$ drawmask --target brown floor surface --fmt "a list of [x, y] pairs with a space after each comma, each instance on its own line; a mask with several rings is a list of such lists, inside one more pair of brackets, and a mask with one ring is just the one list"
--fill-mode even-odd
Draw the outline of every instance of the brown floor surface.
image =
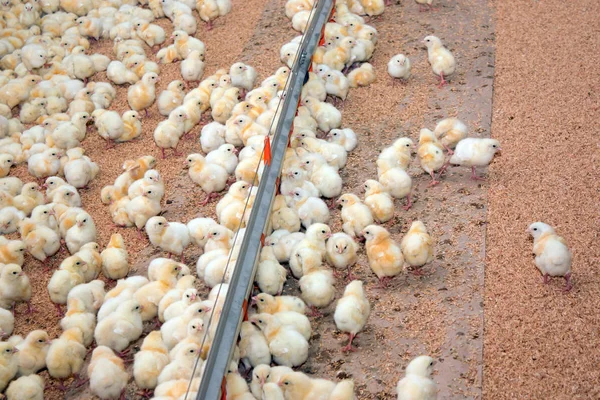
[[[497, 49], [492, 136], [501, 141], [504, 154], [492, 165], [490, 180], [485, 291], [484, 392], [486, 399], [594, 399], [600, 398], [600, 347], [598, 302], [600, 297], [600, 279], [597, 272], [600, 250], [597, 244], [600, 189], [597, 179], [600, 156], [598, 144], [600, 87], [599, 63], [600, 3], [594, 0], [575, 1], [545, 0], [541, 1], [497, 1]], [[574, 254], [574, 289], [566, 295], [561, 292], [565, 280], [553, 278], [549, 285], [543, 285], [532, 255], [532, 244], [524, 230], [535, 220], [552, 224], [567, 241]]]

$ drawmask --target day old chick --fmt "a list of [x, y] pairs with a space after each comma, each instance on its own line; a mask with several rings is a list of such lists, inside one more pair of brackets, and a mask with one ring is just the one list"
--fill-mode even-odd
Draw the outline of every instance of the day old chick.
[[34, 374], [46, 366], [46, 356], [51, 342], [47, 333], [42, 330], [34, 330], [28, 334], [24, 341], [23, 341], [15, 346], [18, 350], [17, 356], [19, 365], [18, 376], [24, 376]]
[[335, 268], [339, 270], [347, 269], [348, 273], [347, 278], [349, 281], [352, 277], [350, 268], [356, 263], [358, 257], [357, 254], [359, 247], [352, 237], [345, 233], [339, 232], [334, 234], [327, 240], [326, 249], [327, 247], [326, 258], [327, 262]]
[[424, 38], [423, 42], [427, 48], [428, 52], [428, 59], [434, 73], [440, 77], [440, 82], [438, 86], [441, 87], [447, 83], [445, 77], [452, 75], [455, 71], [456, 66], [456, 62], [451, 52], [443, 46], [441, 40], [435, 36], [428, 36]]
[[339, 197], [338, 202], [342, 207], [341, 215], [343, 223], [342, 228], [348, 235], [354, 238], [360, 235], [361, 231], [367, 226], [373, 224], [374, 220], [370, 209], [367, 205], [363, 204], [357, 196], [351, 193], [347, 193]]
[[370, 179], [365, 182], [365, 198], [364, 202], [370, 209], [375, 220], [380, 223], [384, 223], [392, 219], [394, 215], [394, 205], [392, 196], [388, 193], [380, 182]]
[[428, 129], [425, 128], [420, 131], [419, 141], [417, 149], [417, 154], [419, 158], [421, 166], [425, 172], [431, 176], [432, 180], [429, 186], [433, 186], [439, 183], [439, 181], [435, 179], [435, 172], [441, 170], [445, 164], [445, 156], [443, 150], [443, 146], [437, 140], [433, 133]]
[[122, 235], [117, 233], [111, 235], [110, 241], [101, 254], [102, 262], [102, 271], [105, 276], [111, 279], [115, 280], [123, 278], [129, 273], [128, 254]]
[[45, 385], [43, 376], [33, 375], [23, 376], [17, 379], [10, 384], [6, 391], [6, 396], [7, 400], [18, 400], [22, 399], [33, 400], [44, 400], [44, 389]]
[[406, 376], [398, 381], [397, 388], [398, 400], [437, 400], [437, 385], [431, 378], [434, 361], [430, 356], [419, 356], [412, 360], [408, 365], [406, 369]]
[[557, 235], [554, 229], [550, 226], [541, 222], [535, 222], [529, 226], [528, 231], [532, 236], [534, 240], [533, 252], [535, 256], [536, 265], [542, 274], [544, 283], [549, 283], [548, 277], [563, 276], [566, 282], [565, 291], [569, 291], [572, 287], [571, 278], [571, 271], [572, 255], [565, 240], [561, 236]]
[[152, 331], [146, 337], [143, 342], [139, 352], [135, 354], [133, 369], [133, 374], [136, 384], [142, 389], [154, 389], [158, 383], [158, 377], [163, 368], [169, 363], [168, 349], [163, 343], [160, 331]]
[[93, 350], [91, 361], [87, 369], [87, 374], [89, 378], [91, 392], [95, 395], [104, 400], [112, 399], [116, 399], [120, 396], [124, 397], [123, 393], [127, 384], [129, 377], [125, 369], [123, 360], [115, 355], [113, 351], [109, 348], [100, 344]]
[[404, 262], [404, 258], [402, 254], [400, 246], [390, 237], [390, 233], [382, 227], [375, 225], [370, 225], [363, 230], [362, 234], [366, 239], [366, 249], [370, 267], [379, 279], [382, 286], [385, 286], [391, 278], [401, 273]]
[[370, 305], [363, 290], [363, 282], [358, 280], [354, 280], [346, 286], [343, 297], [337, 303], [334, 315], [335, 322], [338, 329], [349, 334], [349, 344], [343, 348], [342, 351], [353, 351], [352, 342], [354, 338], [364, 327], [370, 314]]
[[452, 156], [454, 152], [449, 149], [454, 149], [459, 141], [466, 138], [468, 130], [467, 126], [463, 122], [456, 118], [447, 118], [438, 122], [435, 128], [434, 133], [440, 142]]
[[387, 65], [387, 70], [389, 75], [394, 78], [401, 79], [406, 82], [410, 78], [411, 72], [411, 63], [408, 57], [402, 54], [398, 54], [391, 58]]
[[501, 151], [500, 143], [497, 140], [484, 138], [465, 138], [458, 142], [454, 154], [450, 160], [450, 164], [465, 166], [470, 166], [472, 170], [471, 179], [474, 180], [483, 180], [486, 178], [478, 177], [476, 174], [476, 166], [488, 166], [496, 153]]
[[169, 259], [173, 253], [181, 257], [181, 261], [184, 261], [183, 251], [190, 245], [190, 238], [188, 229], [186, 225], [178, 222], [169, 222], [163, 217], [156, 216], [149, 219], [146, 224], [146, 231], [152, 244], [168, 252]]

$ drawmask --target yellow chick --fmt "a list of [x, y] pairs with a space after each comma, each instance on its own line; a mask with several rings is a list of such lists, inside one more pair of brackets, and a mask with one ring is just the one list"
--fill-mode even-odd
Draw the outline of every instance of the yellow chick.
[[[332, 302], [335, 296], [335, 282], [332, 271], [322, 268], [320, 264], [315, 265], [311, 263], [303, 263], [303, 275], [299, 281], [302, 298], [311, 309], [312, 316], [320, 316], [321, 314], [316, 308], [324, 308]], [[301, 257], [306, 250], [300, 250], [297, 254]]]
[[351, 89], [352, 88], [367, 86], [371, 84], [375, 81], [376, 77], [375, 72], [373, 66], [369, 63], [363, 63], [360, 67], [353, 70], [346, 76], [349, 81]]
[[534, 240], [533, 252], [535, 256], [536, 265], [542, 274], [544, 283], [549, 283], [548, 276], [563, 276], [566, 282], [565, 291], [569, 291], [572, 287], [571, 278], [571, 271], [572, 255], [564, 238], [556, 234], [555, 230], [550, 226], [541, 222], [535, 222], [529, 226], [528, 231], [532, 236]]
[[[392, 166], [407, 170], [411, 161], [412, 149], [414, 145], [413, 141], [409, 138], [405, 137], [401, 137], [395, 141], [392, 145], [383, 150], [378, 157], [378, 160], [385, 160]], [[378, 174], [380, 177], [381, 173], [378, 167]]]
[[31, 175], [37, 178], [45, 178], [51, 176], [57, 175], [60, 168], [60, 152], [54, 148], [49, 148], [41, 153], [35, 154], [29, 157], [28, 162], [28, 170]]
[[438, 122], [434, 130], [434, 134], [450, 155], [454, 154], [453, 149], [456, 147], [457, 143], [466, 137], [468, 132], [468, 128], [463, 122], [456, 118], [447, 118]]
[[[25, 218], [25, 214], [16, 208], [12, 206], [8, 206], [0, 209], [0, 234], [9, 234], [15, 232], [20, 226]], [[23, 240], [24, 238], [23, 234], [22, 236]]]
[[359, 280], [354, 280], [346, 286], [343, 297], [337, 303], [334, 315], [334, 320], [338, 329], [349, 334], [349, 344], [343, 348], [342, 351], [353, 351], [352, 342], [355, 337], [364, 327], [370, 314], [370, 305], [363, 290], [363, 282]]
[[476, 176], [476, 166], [487, 166], [496, 154], [501, 151], [500, 143], [497, 140], [484, 138], [465, 138], [458, 143], [455, 149], [454, 154], [450, 159], [450, 163], [455, 165], [470, 166], [472, 170], [471, 179], [474, 180], [485, 180], [485, 178]]
[[431, 378], [434, 361], [430, 356], [418, 356], [410, 362], [406, 368], [406, 374], [404, 378], [400, 379], [397, 385], [398, 400], [410, 400], [414, 399], [423, 400], [437, 400], [437, 385]]
[[37, 206], [45, 203], [44, 195], [40, 191], [40, 187], [37, 183], [33, 182], [29, 182], [24, 185], [21, 191], [21, 194], [13, 198], [13, 205], [18, 209], [28, 216], [30, 215], [33, 209]]
[[15, 320], [13, 315], [11, 311], [0, 307], [0, 340], [3, 340], [11, 335], [14, 329]]
[[326, 65], [335, 70], [342, 71], [347, 64], [350, 60], [351, 54], [351, 50], [356, 44], [355, 38], [349, 37], [344, 37], [340, 42], [333, 46], [328, 49], [323, 56], [321, 63]]
[[185, 94], [184, 90], [185, 88], [185, 83], [179, 80], [175, 80], [170, 82], [166, 90], [163, 90], [160, 94], [157, 101], [158, 110], [161, 115], [168, 116], [176, 108], [182, 105]]
[[6, 396], [7, 400], [20, 400], [24, 399], [31, 400], [44, 400], [44, 386], [45, 388], [44, 378], [38, 375], [30, 375], [28, 376], [23, 376], [12, 382], [6, 390]]
[[105, 318], [99, 321], [94, 331], [94, 338], [98, 346], [106, 346], [115, 351], [122, 352], [129, 346], [130, 342], [137, 340], [141, 335], [143, 331], [142, 313], [143, 309], [142, 305], [136, 300], [128, 300], [119, 305], [117, 309]]
[[295, 328], [289, 325], [284, 325], [279, 321], [273, 318], [264, 319], [260, 313], [250, 316], [249, 321], [260, 329], [263, 333], [268, 344], [274, 362], [280, 365], [291, 367], [299, 366], [307, 360], [308, 356], [308, 341]]
[[15, 160], [13, 155], [9, 154], [0, 154], [0, 177], [5, 177], [9, 174], [10, 170], [11, 167], [15, 164]]
[[134, 24], [138, 37], [139, 37], [146, 42], [146, 44], [156, 50], [158, 46], [166, 41], [166, 35], [164, 29], [158, 25], [147, 22], [149, 21], [139, 20]]
[[101, 252], [102, 266], [102, 271], [105, 276], [111, 279], [115, 280], [123, 278], [129, 273], [128, 254], [122, 235], [117, 233], [111, 235], [109, 243], [105, 249]]
[[61, 263], [60, 267], [52, 276], [48, 284], [48, 290], [52, 301], [56, 306], [59, 316], [62, 316], [62, 311], [60, 305], [67, 303], [67, 297], [70, 290], [76, 286], [85, 282], [83, 272], [88, 265], [79, 256], [72, 256], [67, 258]]
[[170, 45], [166, 47], [159, 50], [156, 56], [160, 61], [161, 64], [167, 64], [175, 62], [181, 59], [178, 51], [175, 45]]
[[100, 345], [93, 351], [91, 361], [88, 367], [87, 372], [89, 379], [91, 392], [102, 399], [116, 399], [123, 396], [129, 377], [125, 369], [123, 360], [115, 355], [109, 347]]
[[149, 219], [146, 224], [146, 231], [152, 244], [168, 252], [168, 256], [170, 259], [172, 253], [181, 256], [181, 262], [184, 262], [184, 257], [183, 253], [190, 243], [189, 231], [186, 225], [178, 222], [169, 222], [163, 217], [156, 216]]
[[211, 115], [214, 121], [216, 121], [222, 124], [225, 124], [231, 116], [233, 109], [238, 102], [239, 104], [240, 88], [232, 87], [225, 90], [223, 96], [218, 99], [211, 108]]
[[380, 223], [384, 223], [392, 219], [394, 215], [394, 205], [392, 196], [387, 192], [382, 184], [375, 180], [367, 180], [364, 185], [365, 189], [365, 199], [364, 203], [369, 207], [375, 220]]
[[18, 351], [14, 345], [8, 342], [0, 342], [0, 391], [4, 391], [4, 390], [8, 385], [10, 381], [14, 378], [17, 373], [18, 369], [18, 358], [17, 353]]
[[115, 60], [110, 62], [107, 68], [107, 76], [109, 80], [118, 85], [129, 84], [136, 84], [139, 80], [138, 75], [134, 72], [128, 69], [122, 62]]
[[197, 297], [197, 289], [193, 288], [189, 288], [184, 291], [181, 296], [180, 300], [173, 302], [167, 307], [163, 311], [163, 319], [160, 318], [161, 305], [163, 305], [163, 299], [173, 290], [178, 290], [176, 289], [171, 289], [163, 298], [159, 304], [159, 319], [163, 322], [178, 316], [182, 315], [186, 308], [192, 303], [196, 301]]
[[321, 258], [325, 256], [326, 252], [326, 241], [331, 235], [331, 231], [328, 225], [318, 223], [313, 224], [307, 229], [305, 237], [294, 246], [292, 251], [292, 255], [289, 262], [290, 268], [293, 274], [298, 278], [302, 276], [302, 262], [296, 259], [295, 255], [299, 249], [307, 249], [312, 250], [320, 256]]
[[17, 355], [19, 368], [17, 375], [24, 376], [34, 374], [46, 366], [46, 356], [51, 342], [47, 333], [42, 330], [34, 330], [28, 334], [24, 341], [16, 345], [18, 351]]
[[89, 183], [96, 177], [99, 172], [99, 166], [88, 157], [84, 155], [84, 150], [81, 148], [75, 148], [67, 150], [68, 160], [63, 168], [66, 181], [75, 188], [87, 188]]
[[142, 129], [142, 125], [139, 119], [139, 115], [136, 111], [130, 110], [123, 113], [122, 117], [123, 125], [123, 133], [121, 137], [116, 141], [123, 142], [130, 141], [140, 136]]
[[328, 132], [332, 129], [340, 128], [341, 124], [341, 112], [332, 105], [328, 103], [319, 101], [318, 99], [309, 96], [303, 99], [303, 105], [308, 108], [313, 118], [317, 121], [319, 129], [324, 132]]
[[178, 156], [182, 154], [177, 152], [177, 148], [180, 140], [184, 133], [184, 122], [187, 118], [187, 114], [181, 109], [174, 109], [169, 115], [168, 119], [160, 122], [154, 132], [154, 138], [155, 144], [161, 149], [162, 157], [165, 160], [165, 149], [169, 148], [173, 149], [173, 155]]
[[369, 264], [371, 268], [379, 279], [381, 286], [385, 287], [391, 278], [401, 273], [404, 260], [401, 249], [394, 240], [390, 237], [390, 233], [382, 227], [375, 225], [370, 225], [363, 230], [362, 234], [366, 239], [366, 247]]
[[134, 297], [143, 307], [141, 314], [142, 321], [148, 321], [158, 316], [158, 307], [161, 299], [166, 295], [169, 290], [174, 288], [177, 282], [177, 277], [181, 270], [180, 265], [175, 265], [168, 269], [161, 270], [158, 275], [156, 281], [150, 282], [140, 288], [135, 292]]
[[438, 86], [440, 88], [447, 83], [445, 77], [452, 75], [455, 71], [456, 67], [456, 62], [451, 52], [443, 46], [441, 40], [435, 36], [428, 36], [424, 38], [423, 42], [427, 48], [428, 52], [428, 59], [434, 73], [440, 77], [440, 82]]
[[82, 333], [83, 337], [83, 346], [90, 346], [94, 338], [94, 330], [96, 326], [96, 318], [95, 314], [88, 311], [84, 300], [76, 297], [68, 297], [67, 304], [67, 311], [59, 324], [64, 331], [74, 328], [78, 328]]
[[285, 282], [287, 274], [287, 270], [280, 265], [274, 253], [272, 246], [267, 246], [262, 248], [261, 252], [260, 259], [255, 278], [255, 281], [262, 293], [263, 292], [272, 295], [280, 295], [283, 289], [283, 285]]
[[378, 171], [380, 172], [379, 181], [384, 188], [392, 197], [400, 199], [406, 197], [407, 199], [407, 204], [403, 208], [408, 211], [412, 204], [411, 198], [412, 180], [406, 171], [398, 167], [392, 167], [392, 164], [388, 160], [382, 159], [378, 159], [377, 162]]
[[272, 296], [265, 293], [261, 293], [252, 298], [252, 304], [256, 305], [259, 313], [275, 314], [276, 313], [286, 311], [294, 311], [302, 314], [306, 314], [306, 305], [302, 299], [294, 296]]
[[414, 273], [419, 272], [418, 268], [433, 261], [434, 257], [433, 240], [427, 232], [425, 225], [420, 221], [413, 221], [409, 230], [403, 238], [401, 242], [401, 249], [406, 263], [413, 268]]
[[279, 380], [278, 384], [282, 389], [286, 399], [305, 400], [320, 398], [325, 398], [329, 399], [336, 385], [332, 382], [321, 379], [312, 379], [300, 372], [292, 372], [283, 375]]
[[200, 185], [202, 189], [207, 195], [205, 201], [200, 204], [205, 205], [221, 191], [225, 188], [228, 177], [227, 171], [221, 165], [206, 162], [205, 158], [199, 154], [190, 154], [187, 159], [187, 165], [189, 168], [189, 176], [196, 184]]
[[31, 294], [31, 288], [29, 278], [24, 273], [19, 265], [13, 264], [6, 264], [0, 270], [0, 307], [7, 309], [12, 307], [14, 315], [15, 304], [18, 302], [27, 302], [28, 308], [29, 315], [33, 311], [30, 304]]
[[[241, 360], [246, 366], [256, 367], [257, 365], [264, 364], [270, 365], [271, 361], [271, 354], [266, 339], [260, 330], [249, 321], [244, 321], [241, 326], [239, 347]], [[264, 317], [269, 314], [263, 314], [262, 317]]]
[[47, 352], [46, 359], [46, 363], [48, 370], [50, 376], [60, 381], [60, 385], [64, 388], [64, 380], [72, 376], [77, 377], [83, 366], [87, 351], [83, 343], [83, 334], [79, 328], [72, 328], [63, 332], [58, 339], [53, 340]]
[[132, 110], [137, 111], [145, 110], [146, 116], [148, 116], [148, 108], [155, 102], [155, 86], [158, 81], [158, 74], [151, 72], [145, 74], [140, 81], [129, 87], [127, 95], [128, 103]]
[[8, 177], [4, 178], [0, 178], [0, 190], [5, 191], [12, 196], [16, 196], [21, 190], [23, 183], [19, 178], [15, 177]]
[[19, 226], [19, 231], [29, 253], [35, 258], [41, 261], [45, 261], [48, 257], [57, 253], [60, 248], [60, 236], [55, 230], [44, 225], [38, 224], [30, 219], [24, 219]]
[[228, 399], [235, 400], [251, 400], [256, 398], [252, 395], [249, 390], [248, 385], [244, 378], [236, 370], [228, 373], [226, 377], [226, 385], [227, 395]]
[[205, 65], [203, 60], [205, 56], [196, 49], [188, 54], [188, 57], [182, 61], [180, 69], [182, 77], [187, 84], [188, 89], [191, 82], [199, 82], [204, 72]]
[[152, 189], [146, 189], [142, 195], [135, 198], [126, 204], [125, 209], [130, 219], [138, 229], [141, 237], [143, 227], [144, 227], [148, 219], [159, 214], [161, 210], [160, 199], [161, 201], [161, 196], [159, 192]]
[[105, 284], [102, 280], [93, 280], [92, 282], [77, 285], [70, 291], [67, 297], [67, 304], [70, 299], [76, 298], [82, 301], [87, 312], [92, 313], [96, 313], [103, 303], [105, 292], [104, 288]]
[[102, 268], [102, 260], [101, 256], [99, 252], [99, 245], [95, 242], [89, 242], [82, 246], [78, 252], [75, 255], [81, 258], [86, 264], [85, 268], [82, 271], [84, 279], [86, 283], [96, 279], [99, 275]]
[[350, 236], [354, 238], [358, 236], [363, 229], [367, 226], [373, 224], [374, 220], [370, 208], [361, 202], [357, 195], [346, 193], [339, 198], [337, 202], [342, 205], [341, 217], [343, 222], [342, 229]]
[[421, 129], [417, 151], [421, 166], [426, 173], [430, 174], [432, 180], [429, 186], [437, 185], [439, 181], [435, 179], [435, 172], [442, 169], [445, 164], [445, 158], [443, 146], [437, 140], [434, 134], [429, 129]]
[[158, 385], [158, 377], [165, 366], [169, 364], [169, 355], [167, 347], [163, 343], [160, 331], [152, 331], [146, 337], [142, 344], [139, 352], [134, 355], [133, 376], [138, 387], [143, 390], [152, 390]]
[[250, 385], [251, 391], [257, 398], [261, 398], [261, 393], [265, 385], [271, 383], [277, 384], [282, 376], [289, 373], [294, 372], [294, 370], [288, 367], [282, 366], [277, 366], [271, 367], [268, 365], [263, 364], [255, 367], [253, 371], [252, 377], [252, 381]]
[[357, 252], [359, 247], [352, 237], [344, 233], [338, 232], [327, 240], [326, 249], [326, 259], [328, 263], [338, 270], [347, 269], [348, 272], [347, 277], [347, 281], [352, 279], [351, 267], [356, 263], [358, 257]]
[[80, 212], [75, 219], [76, 222], [74, 226], [69, 229], [66, 233], [65, 239], [68, 249], [71, 254], [75, 254], [84, 244], [96, 241], [97, 235], [96, 227], [92, 218], [87, 212]]

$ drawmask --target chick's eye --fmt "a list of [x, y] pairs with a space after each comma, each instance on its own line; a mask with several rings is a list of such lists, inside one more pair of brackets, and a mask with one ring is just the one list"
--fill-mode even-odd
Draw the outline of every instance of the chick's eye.
[[15, 271], [13, 271], [13, 275], [16, 275], [18, 273]]
[[535, 231], [539, 230], [537, 228], [533, 228], [534, 232]]

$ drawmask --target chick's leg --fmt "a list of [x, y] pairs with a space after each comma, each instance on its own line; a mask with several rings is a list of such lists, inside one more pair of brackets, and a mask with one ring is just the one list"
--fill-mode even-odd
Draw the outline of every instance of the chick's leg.
[[407, 205], [402, 208], [407, 211], [408, 210], [411, 208], [412, 204], [411, 198], [411, 194], [409, 193], [407, 197]]
[[438, 88], [442, 88], [443, 86], [447, 84], [446, 79], [445, 81], [443, 73], [444, 72], [440, 73], [440, 82], [438, 86]]
[[63, 317], [64, 314], [61, 308], [60, 304], [55, 304], [56, 310], [57, 308], [57, 313], [59, 317]]
[[341, 351], [344, 352], [352, 352], [356, 350], [352, 347], [353, 338], [354, 339], [356, 335], [353, 333], [349, 333], [349, 342], [346, 346], [342, 347]]
[[350, 282], [356, 279], [356, 275], [355, 277], [353, 273], [352, 274], [351, 268], [352, 267], [348, 266], [348, 270], [346, 278], [347, 282]]
[[548, 274], [544, 274], [543, 277], [543, 283], [545, 284], [549, 284], [549, 276]]
[[434, 171], [432, 171], [431, 170], [430, 175], [432, 179], [432, 180], [428, 186], [431, 187], [436, 185], [440, 183], [440, 181], [436, 180], [435, 177]]
[[485, 181], [486, 179], [487, 178], [477, 176], [476, 173], [475, 168], [476, 167], [472, 166], [472, 170], [471, 179], [476, 181], [478, 180]]
[[564, 291], [567, 292], [571, 290], [572, 289], [571, 274], [570, 272], [564, 276], [566, 283], [566, 287], [565, 285]]

